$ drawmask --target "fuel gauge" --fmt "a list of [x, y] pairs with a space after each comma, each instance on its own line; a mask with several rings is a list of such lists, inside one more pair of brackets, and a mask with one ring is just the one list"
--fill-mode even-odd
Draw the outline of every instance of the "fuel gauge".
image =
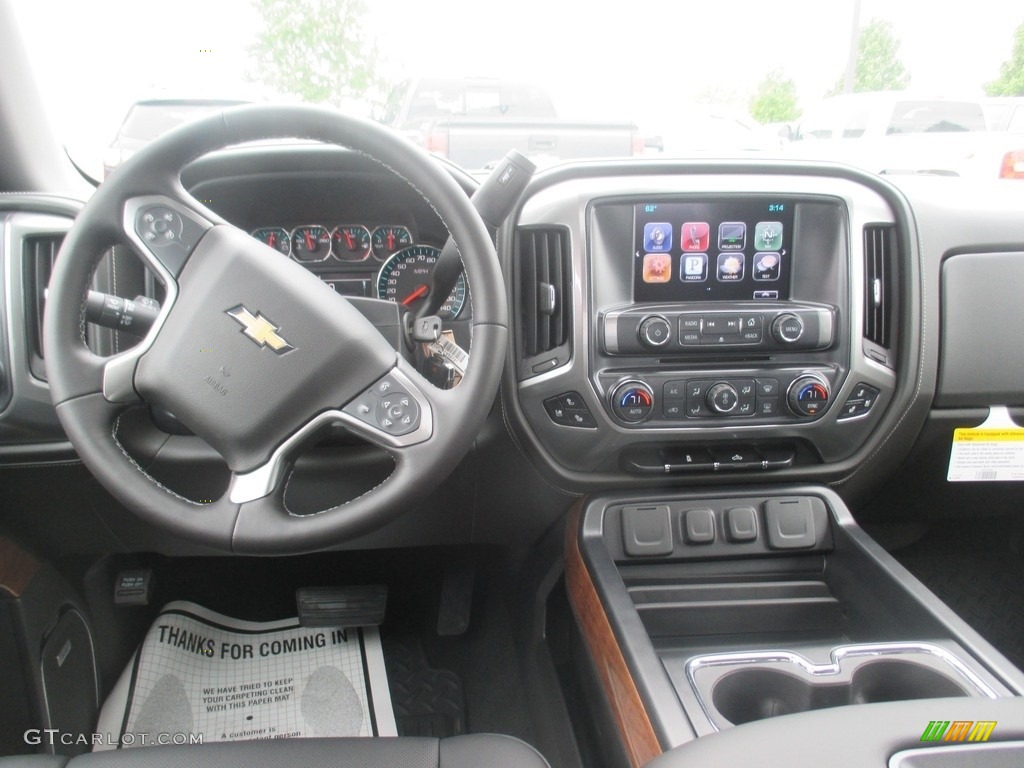
[[404, 226], [390, 225], [376, 227], [372, 236], [372, 249], [375, 258], [380, 261], [384, 261], [394, 253], [413, 244], [412, 237], [408, 228]]
[[331, 236], [324, 227], [317, 225], [297, 227], [291, 234], [291, 247], [292, 257], [297, 261], [305, 263], [321, 262], [330, 256], [331, 250]]
[[251, 233], [253, 237], [286, 256], [290, 255], [291, 249], [289, 233], [284, 229], [280, 227], [266, 227], [255, 230]]
[[354, 262], [359, 262], [368, 258], [371, 252], [371, 235], [368, 229], [361, 225], [340, 225], [333, 230], [332, 237], [332, 248], [335, 258], [341, 261]]

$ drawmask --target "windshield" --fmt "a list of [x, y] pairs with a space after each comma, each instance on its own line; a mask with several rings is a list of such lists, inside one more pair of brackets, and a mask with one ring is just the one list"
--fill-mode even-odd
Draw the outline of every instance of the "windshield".
[[[1005, 151], [985, 122], [986, 96], [1018, 96], [1023, 53], [1013, 48], [1024, 23], [1024, 10], [999, 0], [978, 0], [967, 15], [928, 14], [919, 4], [876, 0], [686, 3], [651, 0], [642, 4], [516, 0], [500, 4], [399, 0], [184, 0], [169, 5], [123, 0], [73, 4], [55, 0], [15, 4], [37, 77], [59, 137], [78, 165], [101, 179], [145, 142], [185, 120], [228, 102], [313, 102], [379, 121], [473, 172], [489, 166], [514, 145], [543, 166], [583, 157], [806, 156], [809, 145], [836, 144], [827, 155], [878, 172], [893, 165], [882, 139], [927, 131], [937, 138], [922, 166], [968, 176], [990, 170], [963, 166], [964, 158]], [[828, 106], [828, 100], [895, 90], [894, 97], [863, 102], [853, 111]], [[970, 133], [977, 151], [945, 150], [938, 134]], [[855, 150], [858, 143], [874, 142], [871, 152]]]

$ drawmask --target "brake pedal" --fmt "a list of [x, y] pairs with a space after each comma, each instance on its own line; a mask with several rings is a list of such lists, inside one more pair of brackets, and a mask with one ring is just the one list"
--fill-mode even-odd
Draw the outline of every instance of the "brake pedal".
[[342, 628], [366, 626], [377, 626], [383, 623], [386, 613], [387, 587], [383, 585], [365, 585], [345, 587], [309, 587], [296, 589], [296, 600], [300, 625], [310, 627], [338, 627]]

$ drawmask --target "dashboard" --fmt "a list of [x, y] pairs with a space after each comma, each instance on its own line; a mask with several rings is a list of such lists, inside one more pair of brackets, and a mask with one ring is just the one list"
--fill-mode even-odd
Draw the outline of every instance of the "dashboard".
[[[926, 423], [936, 423], [935, 440], [941, 443], [947, 415], [980, 423], [989, 405], [1024, 406], [1018, 352], [970, 343], [998, 326], [1024, 326], [1012, 287], [1023, 263], [1019, 208], [1024, 191], [936, 179], [885, 179], [825, 164], [636, 162], [576, 164], [539, 173], [495, 236], [512, 322], [501, 393], [480, 444], [488, 468], [517, 468], [506, 484], [468, 470], [480, 515], [477, 526], [502, 541], [522, 518], [522, 494], [538, 498], [536, 526], [544, 527], [566, 493], [663, 486], [821, 482], [852, 496], [872, 493], [912, 452]], [[298, 262], [342, 294], [405, 302], [448, 233], [431, 206], [401, 180], [367, 160], [335, 148], [294, 147], [229, 149], [197, 160], [182, 173], [184, 187], [217, 214]], [[42, 296], [30, 257], [5, 260], [7, 381], [0, 436], [7, 462], [71, 457], [48, 403], [36, 319]], [[22, 251], [43, 235], [58, 237], [42, 255], [42, 274], [76, 208], [17, 211], [10, 202], [4, 222], [7, 252]], [[472, 296], [455, 288], [443, 326], [471, 357]], [[134, 296], [128, 259], [116, 258], [116, 274], [98, 273], [96, 290]], [[109, 354], [130, 341], [90, 332], [90, 341]], [[206, 461], [173, 434], [176, 455]], [[476, 182], [452, 168], [456, 180], [471, 195]], [[439, 542], [460, 534], [455, 526], [430, 534]]]

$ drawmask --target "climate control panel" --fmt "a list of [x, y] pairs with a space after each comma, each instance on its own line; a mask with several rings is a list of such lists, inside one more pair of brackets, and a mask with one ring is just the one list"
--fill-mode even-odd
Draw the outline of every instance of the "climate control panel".
[[664, 373], [624, 378], [612, 382], [608, 390], [608, 407], [615, 420], [626, 425], [663, 422], [665, 426], [682, 426], [682, 423], [730, 419], [777, 423], [789, 421], [811, 421], [823, 415], [830, 407], [836, 372], [829, 368], [811, 369], [802, 368], [758, 371], [698, 373], [682, 376]]

